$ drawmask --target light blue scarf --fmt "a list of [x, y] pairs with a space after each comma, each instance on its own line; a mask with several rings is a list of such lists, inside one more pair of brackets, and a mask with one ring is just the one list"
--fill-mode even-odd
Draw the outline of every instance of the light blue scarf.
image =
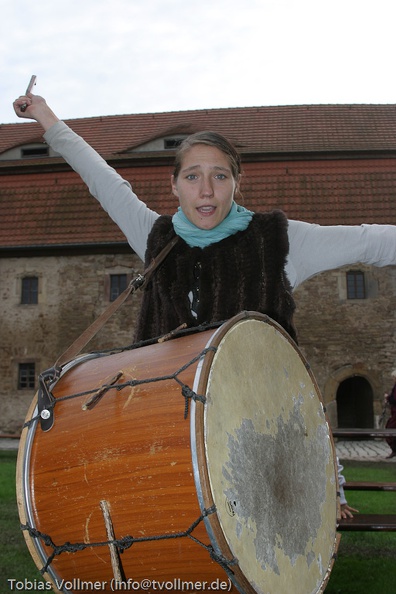
[[197, 247], [204, 248], [223, 239], [247, 228], [252, 218], [254, 213], [239, 205], [233, 201], [230, 211], [220, 224], [214, 228], [207, 230], [201, 229], [189, 221], [180, 207], [172, 217], [172, 221], [175, 232], [191, 247]]

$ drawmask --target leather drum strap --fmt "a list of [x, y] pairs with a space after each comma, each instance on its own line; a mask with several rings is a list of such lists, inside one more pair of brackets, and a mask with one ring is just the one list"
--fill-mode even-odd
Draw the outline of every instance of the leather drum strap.
[[179, 237], [175, 236], [152, 261], [142, 274], [140, 274], [132, 280], [126, 289], [119, 296], [70, 346], [58, 359], [55, 364], [55, 368], [61, 367], [66, 363], [75, 358], [86, 345], [97, 333], [114, 313], [119, 309], [129, 296], [139, 288], [143, 289], [146, 285], [155, 270], [165, 258], [178, 241]]

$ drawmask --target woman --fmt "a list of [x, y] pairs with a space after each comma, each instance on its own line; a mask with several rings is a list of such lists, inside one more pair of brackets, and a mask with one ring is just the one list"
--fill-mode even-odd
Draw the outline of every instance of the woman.
[[215, 133], [199, 133], [186, 139], [177, 154], [171, 184], [173, 192], [181, 204], [174, 216], [159, 216], [138, 199], [128, 182], [124, 180], [82, 139], [62, 123], [42, 98], [29, 93], [13, 102], [17, 116], [34, 119], [42, 125], [47, 143], [64, 158], [86, 183], [91, 193], [123, 231], [134, 251], [148, 263], [176, 233], [180, 239], [146, 288], [136, 338], [145, 339], [168, 332], [184, 323], [190, 326], [227, 319], [242, 310], [254, 310], [267, 314], [278, 322], [295, 338], [292, 318], [295, 305], [290, 290], [317, 273], [357, 262], [380, 266], [396, 264], [396, 227], [388, 225], [336, 226], [323, 227], [299, 221], [288, 221], [282, 212], [253, 213], [236, 204], [241, 178], [240, 156], [227, 140]]
[[[390, 413], [391, 415], [386, 424], [386, 428], [392, 429], [396, 429], [396, 369], [391, 372], [391, 376], [394, 382], [393, 386], [390, 392], [385, 394], [385, 405], [390, 405]], [[396, 437], [387, 437], [386, 440], [387, 443], [391, 449], [391, 453], [386, 458], [391, 458], [396, 457]]]
[[[357, 262], [381, 266], [396, 264], [396, 226], [375, 225], [322, 227], [298, 221], [288, 221], [282, 212], [254, 213], [238, 205], [235, 200], [239, 192], [241, 177], [240, 157], [234, 147], [219, 134], [208, 132], [194, 134], [185, 140], [177, 153], [171, 183], [172, 190], [181, 205], [173, 216], [159, 216], [138, 199], [128, 182], [123, 179], [81, 138], [60, 121], [42, 97], [27, 94], [14, 101], [14, 110], [18, 116], [36, 120], [44, 129], [46, 142], [66, 160], [83, 179], [92, 194], [122, 230], [134, 251], [148, 264], [176, 234], [180, 239], [156, 273], [145, 291], [136, 339], [146, 339], [166, 333], [185, 323], [189, 326], [227, 319], [245, 309], [265, 313], [277, 321], [295, 338], [292, 318], [294, 309], [292, 289], [317, 273]], [[356, 510], [348, 506], [343, 494], [344, 478], [339, 464], [342, 518], [351, 517]]]

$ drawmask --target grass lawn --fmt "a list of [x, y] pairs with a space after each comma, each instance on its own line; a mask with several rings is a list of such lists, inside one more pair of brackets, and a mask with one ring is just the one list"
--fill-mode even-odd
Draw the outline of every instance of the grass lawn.
[[[15, 475], [16, 457], [16, 451], [0, 451], [0, 516], [1, 520], [0, 539], [0, 593], [5, 594], [12, 591], [7, 581], [9, 579], [24, 580], [25, 578], [34, 582], [34, 579], [42, 581], [41, 576], [29, 553], [22, 533], [19, 527], [19, 519], [16, 501]], [[34, 594], [37, 590], [31, 590]]]
[[[396, 594], [396, 532], [371, 533], [367, 532], [349, 532], [342, 535], [337, 557], [325, 594]], [[12, 591], [7, 580], [13, 579], [18, 580], [42, 581], [41, 576], [30, 556], [20, 528], [15, 495], [15, 475], [16, 451], [0, 451], [0, 516], [1, 520], [0, 541], [0, 594], [5, 594]], [[396, 492], [358, 492], [346, 491], [349, 504], [364, 513], [396, 513]], [[344, 474], [348, 480], [396, 481], [396, 463], [374, 463], [345, 461], [344, 466]], [[37, 594], [40, 590], [33, 589], [28, 591]], [[297, 594], [297, 591], [289, 594]]]
[[[343, 532], [337, 558], [325, 594], [394, 594], [396, 590], [396, 532]], [[345, 461], [343, 474], [347, 480], [362, 481], [371, 481], [396, 482], [396, 464], [383, 462], [365, 462]], [[362, 513], [373, 513], [396, 514], [396, 492], [391, 492], [346, 491], [348, 503]]]

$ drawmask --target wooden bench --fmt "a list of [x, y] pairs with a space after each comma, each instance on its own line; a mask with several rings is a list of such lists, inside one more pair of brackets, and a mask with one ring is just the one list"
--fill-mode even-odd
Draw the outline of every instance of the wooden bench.
[[378, 514], [362, 514], [358, 513], [352, 518], [342, 519], [339, 521], [338, 528], [339, 531], [396, 531], [396, 514], [390, 514], [386, 515]]
[[1, 438], [8, 439], [20, 439], [20, 434], [7, 434], [1, 433], [0, 436], [0, 440]]
[[[339, 520], [338, 531], [396, 531], [396, 514], [366, 514], [356, 513], [353, 518], [343, 519]], [[375, 438], [396, 437], [396, 429], [368, 429], [343, 428], [332, 430], [333, 438], [362, 439]], [[343, 486], [344, 490], [386, 491], [396, 492], [396, 480], [394, 483], [382, 482], [348, 481]]]
[[[365, 438], [369, 437], [374, 438], [381, 438], [389, 436], [396, 436], [396, 429], [337, 429], [333, 430], [333, 437], [356, 438]], [[343, 486], [344, 490], [356, 490], [379, 491], [396, 491], [396, 482], [375, 482], [353, 481], [348, 481]]]
[[350, 481], [349, 481], [343, 485], [344, 490], [377, 491], [396, 491], [396, 483], [376, 482], [351, 481]]
[[392, 437], [396, 437], [396, 429], [387, 429], [357, 428], [338, 428], [332, 430], [333, 437], [338, 438], [353, 438], [358, 439], [377, 438]]
[[[396, 514], [364, 514], [356, 513], [353, 518], [343, 519], [339, 521], [338, 531], [396, 531]], [[396, 491], [396, 483], [373, 482], [349, 481], [343, 485], [344, 490], [384, 491]]]

